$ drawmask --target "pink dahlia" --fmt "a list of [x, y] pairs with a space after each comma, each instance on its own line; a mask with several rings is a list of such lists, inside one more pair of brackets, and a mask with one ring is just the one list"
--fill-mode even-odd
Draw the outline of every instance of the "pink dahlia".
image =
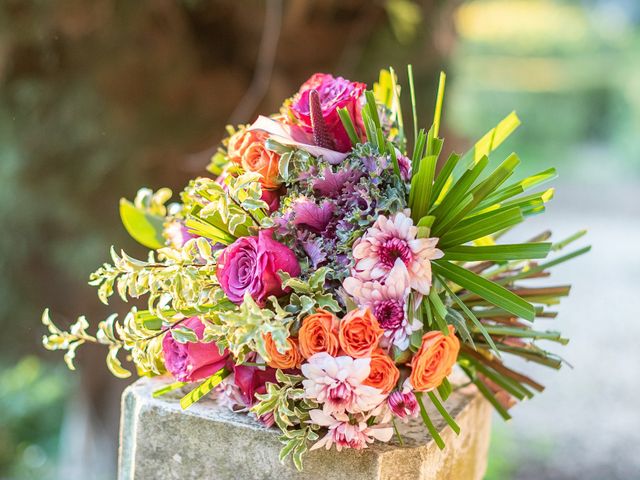
[[377, 281], [384, 284], [395, 264], [397, 259], [401, 259], [408, 271], [411, 288], [423, 295], [428, 295], [432, 281], [431, 265], [430, 261], [441, 258], [443, 254], [436, 246], [439, 238], [417, 238], [418, 228], [413, 224], [409, 210], [395, 214], [390, 219], [381, 214], [374, 224], [354, 246], [353, 253], [355, 264], [353, 271], [353, 276], [364, 281]]
[[414, 332], [422, 328], [422, 323], [416, 319], [409, 324], [407, 312], [407, 302], [410, 290], [410, 282], [408, 270], [402, 260], [398, 258], [384, 283], [377, 281], [363, 281], [356, 277], [349, 277], [344, 280], [343, 287], [348, 294], [353, 297], [360, 308], [369, 307], [381, 326], [385, 331], [381, 344], [385, 347], [393, 345], [404, 351], [409, 345], [409, 336]]
[[312, 446], [310, 450], [314, 450], [324, 447], [328, 450], [335, 443], [338, 452], [343, 448], [363, 449], [376, 440], [387, 442], [390, 440], [393, 434], [393, 429], [388, 426], [377, 425], [369, 426], [367, 421], [372, 416], [367, 416], [360, 414], [351, 417], [345, 413], [337, 413], [329, 414], [321, 410], [318, 409], [310, 411], [311, 421], [315, 424], [328, 428], [328, 433], [321, 439]]
[[306, 379], [302, 382], [307, 397], [323, 404], [323, 410], [326, 414], [346, 412], [359, 413], [371, 410], [383, 402], [385, 397], [379, 389], [362, 384], [368, 378], [370, 371], [370, 358], [355, 359], [348, 356], [333, 357], [325, 352], [313, 354], [301, 368], [302, 372]]

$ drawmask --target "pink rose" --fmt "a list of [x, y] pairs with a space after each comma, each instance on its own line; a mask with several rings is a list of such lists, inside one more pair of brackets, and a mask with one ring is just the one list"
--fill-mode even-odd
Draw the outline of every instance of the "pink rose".
[[295, 276], [300, 275], [300, 266], [294, 253], [286, 246], [272, 239], [272, 231], [268, 230], [259, 231], [259, 236], [241, 237], [223, 250], [218, 260], [217, 277], [223, 290], [231, 301], [238, 304], [242, 303], [245, 292], [248, 292], [259, 305], [263, 305], [271, 294], [277, 296], [284, 294], [281, 280], [277, 272], [281, 270]]
[[[213, 375], [225, 365], [228, 355], [228, 350], [221, 353], [216, 343], [178, 343], [169, 332], [166, 332], [162, 343], [165, 365], [167, 369], [177, 381], [186, 382], [194, 382]], [[203, 337], [204, 326], [198, 317], [191, 317], [182, 324], [194, 331], [199, 339]]]
[[366, 88], [366, 83], [352, 82], [341, 77], [334, 78], [331, 74], [316, 73], [305, 82], [295, 96], [290, 109], [304, 130], [310, 133], [313, 131], [310, 117], [309, 94], [311, 90], [315, 89], [319, 95], [322, 113], [329, 132], [334, 138], [337, 151], [346, 152], [351, 149], [351, 142], [346, 131], [343, 126], [337, 111], [338, 108], [347, 108], [359, 136], [363, 139], [364, 131], [361, 114], [360, 98]]

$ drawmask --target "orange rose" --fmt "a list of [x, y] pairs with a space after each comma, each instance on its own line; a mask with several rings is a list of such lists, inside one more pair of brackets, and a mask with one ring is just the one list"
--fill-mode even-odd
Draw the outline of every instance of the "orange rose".
[[339, 337], [340, 345], [345, 353], [354, 358], [358, 358], [369, 357], [377, 347], [380, 339], [384, 332], [368, 307], [367, 309], [363, 309], [353, 310], [344, 317], [340, 323], [339, 332]]
[[396, 387], [399, 377], [399, 371], [394, 362], [388, 355], [379, 349], [371, 354], [370, 373], [368, 377], [363, 383], [366, 385], [380, 389], [383, 394], [388, 394]]
[[243, 129], [231, 136], [228, 143], [228, 156], [231, 161], [242, 166], [245, 171], [260, 173], [262, 176], [261, 182], [264, 188], [273, 190], [278, 188], [281, 184], [278, 180], [278, 170], [280, 155], [275, 152], [266, 149], [265, 143], [269, 136], [264, 132], [260, 131], [251, 131]]
[[425, 334], [422, 339], [422, 343], [420, 348], [413, 358], [411, 364], [412, 372], [411, 370], [410, 381], [416, 391], [428, 391], [438, 387], [442, 382], [451, 372], [452, 368], [456, 361], [460, 347], [460, 343], [455, 334], [455, 329], [449, 324], [449, 335], [445, 336], [441, 331], [432, 331]]
[[336, 333], [339, 320], [331, 313], [322, 309], [317, 309], [315, 313], [304, 318], [302, 325], [298, 333], [299, 346], [302, 354], [306, 359], [317, 353], [322, 352], [326, 352], [333, 356], [337, 355], [339, 348], [339, 343]]
[[263, 337], [265, 341], [265, 346], [268, 356], [267, 365], [273, 368], [279, 368], [284, 370], [298, 367], [302, 360], [296, 340], [290, 337], [286, 339], [290, 348], [285, 353], [281, 353], [276, 347], [276, 345], [270, 333]]

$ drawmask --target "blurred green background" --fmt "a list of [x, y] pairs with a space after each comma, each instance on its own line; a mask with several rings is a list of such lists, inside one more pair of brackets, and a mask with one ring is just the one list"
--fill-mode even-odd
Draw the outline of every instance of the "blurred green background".
[[[547, 217], [532, 221], [531, 232], [553, 225], [560, 237], [587, 226], [595, 251], [579, 266], [558, 271], [559, 279], [574, 283], [575, 293], [560, 309], [559, 325], [574, 341], [563, 353], [576, 369], [541, 373], [525, 365], [549, 387], [543, 396], [515, 409], [513, 422], [506, 425], [496, 418], [487, 479], [640, 478], [640, 413], [636, 407], [640, 387], [631, 366], [640, 364], [640, 355], [634, 341], [640, 334], [628, 300], [640, 286], [635, 248], [640, 228], [640, 4], [635, 0], [475, 0], [471, 1], [357, 0], [172, 0], [131, 2], [123, 0], [1, 0], [0, 9], [0, 261], [0, 479], [114, 479], [120, 394], [126, 383], [109, 377], [102, 352], [88, 347], [79, 352], [77, 373], [67, 372], [59, 355], [41, 350], [40, 314], [46, 305], [64, 325], [84, 312], [94, 324], [108, 314], [86, 282], [91, 271], [108, 258], [108, 247], [114, 244], [134, 254], [143, 253], [118, 223], [117, 199], [134, 196], [138, 186], [179, 188], [202, 171], [228, 123], [250, 122], [257, 112], [272, 112], [313, 72], [325, 71], [372, 83], [389, 61], [401, 73], [408, 62], [414, 64], [424, 124], [430, 120], [435, 82], [441, 68], [448, 72], [444, 119], [447, 147], [461, 151], [515, 108], [524, 124], [499, 153], [517, 151], [523, 160], [521, 176], [556, 165], [561, 175]], [[614, 341], [603, 339], [602, 332], [613, 332]]]

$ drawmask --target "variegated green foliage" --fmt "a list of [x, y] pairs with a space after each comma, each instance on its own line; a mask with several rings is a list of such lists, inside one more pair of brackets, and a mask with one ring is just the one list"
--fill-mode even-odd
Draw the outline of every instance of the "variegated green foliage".
[[289, 330], [295, 318], [280, 307], [275, 297], [270, 297], [269, 302], [272, 308], [261, 308], [252, 298], [248, 291], [244, 297], [243, 303], [239, 307], [218, 313], [217, 318], [209, 318], [205, 330], [204, 341], [214, 341], [221, 347], [229, 349], [238, 364], [243, 362], [247, 354], [253, 351], [257, 352], [264, 358], [269, 358], [265, 346], [264, 336], [270, 333], [278, 349], [284, 352], [290, 347], [286, 341], [289, 336]]
[[[319, 268], [306, 280], [292, 278], [284, 272], [279, 272], [283, 280], [283, 288], [292, 290], [290, 295], [280, 300], [273, 296], [268, 299], [268, 304], [263, 308], [252, 299], [249, 293], [245, 294], [242, 305], [238, 307], [220, 312], [214, 317], [208, 318], [205, 334], [205, 341], [213, 341], [230, 350], [238, 363], [242, 363], [249, 352], [255, 351], [264, 358], [269, 358], [265, 348], [264, 336], [270, 333], [280, 352], [285, 352], [289, 347], [287, 340], [292, 330], [297, 330], [302, 319], [320, 307], [337, 313], [342, 309], [331, 293], [324, 289], [324, 283], [328, 272], [328, 268]], [[280, 301], [285, 305], [283, 308]]]
[[283, 433], [279, 438], [284, 445], [278, 457], [282, 463], [290, 455], [297, 470], [302, 470], [302, 457], [308, 451], [309, 443], [319, 439], [316, 431], [320, 427], [307, 423], [310, 419], [309, 411], [319, 406], [311, 400], [304, 398], [304, 390], [301, 385], [304, 377], [297, 375], [288, 375], [277, 369], [276, 376], [277, 384], [267, 383], [267, 393], [256, 395], [258, 402], [251, 410], [260, 417], [272, 413], [275, 423]]
[[240, 237], [257, 234], [257, 228], [268, 228], [273, 226], [271, 221], [267, 214], [268, 206], [261, 198], [262, 194], [262, 188], [260, 182], [260, 174], [248, 172], [235, 177], [230, 175], [224, 179], [224, 186], [212, 179], [201, 177], [191, 181], [182, 194], [186, 224], [191, 232], [221, 244], [228, 245]]
[[313, 272], [306, 281], [300, 278], [291, 277], [285, 272], [279, 273], [283, 282], [283, 287], [292, 289], [289, 299], [289, 303], [283, 308], [288, 312], [293, 315], [300, 321], [309, 314], [320, 308], [337, 313], [342, 310], [334, 297], [325, 287], [325, 281], [332, 271], [326, 267], [321, 267]]
[[76, 370], [73, 363], [76, 349], [84, 343], [97, 343], [109, 346], [106, 360], [109, 370], [118, 378], [128, 378], [132, 374], [123, 367], [118, 357], [120, 350], [129, 351], [140, 375], [158, 375], [164, 373], [164, 365], [162, 359], [162, 336], [166, 330], [147, 328], [134, 307], [125, 317], [122, 323], [117, 323], [115, 314], [110, 316], [105, 320], [99, 323], [96, 335], [92, 336], [86, 331], [89, 325], [84, 316], [79, 317], [75, 323], [71, 325], [68, 331], [62, 330], [56, 326], [50, 318], [48, 310], [43, 313], [42, 322], [49, 329], [49, 335], [43, 336], [43, 345], [50, 350], [61, 350], [66, 351], [64, 358], [67, 365], [71, 370]]
[[315, 162], [317, 160], [307, 152], [303, 150], [283, 146], [273, 141], [268, 141], [269, 148], [281, 154], [279, 162], [279, 174], [285, 183], [291, 183], [296, 181], [299, 173], [300, 172], [308, 171]]
[[149, 309], [153, 311], [171, 306], [174, 310], [185, 310], [215, 303], [222, 299], [215, 275], [216, 265], [211, 243], [203, 237], [187, 241], [181, 249], [163, 248], [156, 253], [150, 252], [147, 261], [137, 260], [122, 252], [118, 255], [112, 247], [111, 253], [113, 264], [106, 263], [90, 276], [90, 284], [98, 287], [98, 296], [105, 305], [115, 289], [123, 301], [148, 295]]

